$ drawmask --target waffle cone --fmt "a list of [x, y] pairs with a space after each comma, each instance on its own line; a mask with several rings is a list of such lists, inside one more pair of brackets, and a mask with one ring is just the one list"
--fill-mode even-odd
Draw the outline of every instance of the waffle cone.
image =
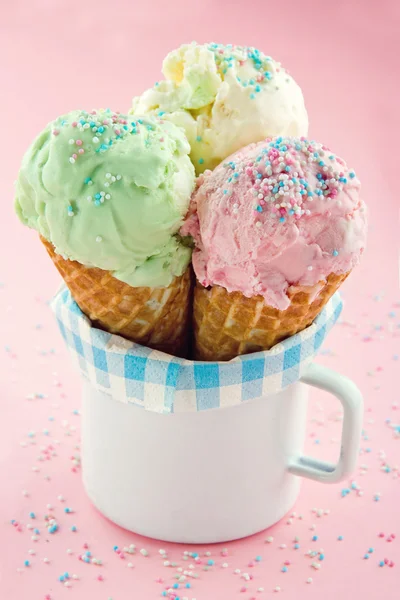
[[283, 311], [267, 306], [262, 296], [247, 298], [239, 292], [230, 293], [220, 286], [205, 288], [197, 282], [194, 294], [194, 333], [195, 359], [206, 361], [226, 361], [243, 354], [269, 349], [277, 343], [301, 331], [311, 324], [348, 275], [348, 274], [330, 274], [326, 281], [320, 282], [314, 286], [305, 287], [291, 286], [288, 291], [290, 306]]
[[55, 252], [53, 245], [43, 238], [41, 238], [53, 262], [64, 280], [77, 304], [96, 326], [111, 333], [117, 334], [138, 343], [173, 355], [182, 356], [186, 355], [187, 345], [191, 288], [191, 271], [189, 267], [181, 277], [175, 277], [171, 284], [166, 288], [133, 287], [113, 277], [109, 271], [84, 266], [78, 262], [65, 259]]

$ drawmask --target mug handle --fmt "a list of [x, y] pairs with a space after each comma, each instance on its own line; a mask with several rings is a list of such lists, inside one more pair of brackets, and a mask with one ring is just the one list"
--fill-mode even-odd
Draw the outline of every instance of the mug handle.
[[363, 412], [363, 400], [360, 390], [351, 380], [324, 366], [312, 363], [300, 380], [304, 383], [329, 392], [336, 396], [342, 404], [344, 411], [340, 456], [336, 464], [323, 461], [306, 456], [300, 456], [292, 458], [288, 467], [290, 473], [325, 483], [333, 483], [341, 481], [353, 471], [356, 465], [361, 435]]

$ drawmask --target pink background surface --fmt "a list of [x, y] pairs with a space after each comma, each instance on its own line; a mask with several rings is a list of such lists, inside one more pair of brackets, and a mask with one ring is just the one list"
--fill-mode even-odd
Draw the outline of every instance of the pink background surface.
[[[4, 205], [0, 221], [0, 415], [0, 597], [10, 600], [43, 599], [49, 593], [52, 599], [152, 600], [174, 581], [175, 568], [165, 567], [157, 549], [166, 548], [170, 560], [185, 568], [194, 560], [183, 561], [183, 551], [211, 552], [215, 565], [205, 572], [203, 563], [195, 568], [200, 577], [192, 581], [192, 589], [177, 590], [178, 597], [201, 600], [228, 600], [272, 597], [277, 585], [288, 600], [360, 596], [367, 600], [382, 597], [393, 600], [399, 596], [400, 539], [386, 540], [390, 533], [400, 536], [400, 437], [393, 426], [400, 424], [398, 392], [400, 341], [400, 297], [398, 279], [399, 200], [394, 188], [398, 180], [398, 138], [399, 128], [397, 60], [400, 7], [396, 1], [365, 2], [358, 8], [347, 2], [287, 1], [273, 6], [259, 0], [237, 5], [217, 0], [156, 2], [30, 1], [14, 0], [3, 7], [0, 23], [0, 105], [1, 123], [0, 170]], [[191, 40], [253, 45], [283, 62], [303, 87], [311, 123], [310, 134], [344, 156], [363, 182], [364, 196], [370, 208], [369, 247], [362, 264], [345, 284], [343, 320], [329, 337], [319, 361], [352, 377], [364, 391], [366, 407], [365, 422], [359, 465], [353, 479], [358, 489], [341, 498], [341, 490], [352, 482], [330, 486], [305, 481], [291, 524], [285, 519], [268, 532], [228, 545], [228, 557], [220, 556], [221, 546], [193, 549], [156, 542], [130, 534], [109, 523], [94, 510], [82, 490], [79, 471], [72, 472], [72, 455], [79, 455], [79, 378], [72, 368], [47, 304], [59, 281], [36, 236], [19, 225], [12, 211], [13, 184], [22, 155], [35, 134], [52, 118], [71, 109], [105, 106], [125, 111], [132, 97], [159, 79], [161, 60], [170, 49]], [[341, 428], [336, 405], [321, 393], [314, 393], [309, 408], [308, 451], [319, 457], [335, 457]], [[149, 551], [148, 558], [138, 554], [121, 561], [112, 548], [132, 543]], [[89, 565], [77, 560], [85, 542], [104, 566]], [[310, 549], [322, 549], [325, 556], [318, 571], [310, 567], [313, 560], [304, 554]], [[51, 513], [59, 521], [59, 532], [48, 535], [43, 516]], [[68, 590], [57, 578], [64, 571], [80, 576]], [[41, 531], [36, 542], [31, 539], [30, 522]], [[377, 566], [384, 558], [398, 563], [393, 568]], [[254, 575], [248, 584], [234, 569]], [[248, 562], [260, 555], [263, 560], [250, 568]], [[9, 523], [14, 517], [21, 525], [21, 532]], [[369, 548], [375, 549], [368, 560], [362, 558]], [[291, 562], [286, 573], [281, 572], [285, 560]], [[295, 535], [299, 538], [300, 549], [293, 549]], [[65, 514], [64, 506], [72, 507], [73, 514]], [[330, 511], [319, 516], [313, 509]], [[275, 541], [264, 543], [269, 534]]]

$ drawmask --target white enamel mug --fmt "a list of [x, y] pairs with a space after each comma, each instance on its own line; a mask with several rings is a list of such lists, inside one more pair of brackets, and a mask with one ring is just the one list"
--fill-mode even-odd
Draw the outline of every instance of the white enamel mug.
[[[229, 407], [193, 412], [162, 414], [148, 411], [134, 404], [119, 402], [85, 381], [83, 395], [82, 450], [83, 479], [86, 490], [93, 504], [108, 518], [122, 527], [142, 535], [165, 541], [187, 543], [209, 543], [230, 541], [262, 531], [278, 521], [291, 509], [297, 499], [302, 476], [324, 483], [338, 482], [350, 474], [355, 467], [362, 425], [362, 398], [356, 384], [326, 367], [313, 363], [299, 381], [280, 392]], [[303, 456], [302, 451], [306, 430], [308, 385], [333, 393], [343, 406], [344, 413], [340, 457], [336, 465]]]

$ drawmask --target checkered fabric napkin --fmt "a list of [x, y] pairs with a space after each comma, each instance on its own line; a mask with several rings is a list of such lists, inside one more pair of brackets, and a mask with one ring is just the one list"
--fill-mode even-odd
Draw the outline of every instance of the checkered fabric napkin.
[[272, 349], [238, 357], [229, 362], [199, 362], [182, 359], [139, 345], [93, 327], [74, 301], [68, 289], [63, 286], [51, 302], [60, 329], [69, 350], [84, 377], [97, 389], [110, 395], [117, 401], [132, 403], [154, 412], [165, 413], [206, 410], [235, 405], [248, 400], [278, 392], [299, 379], [316, 354], [328, 333], [340, 315], [342, 303], [339, 293], [335, 294], [311, 326], [303, 331], [276, 345]]

